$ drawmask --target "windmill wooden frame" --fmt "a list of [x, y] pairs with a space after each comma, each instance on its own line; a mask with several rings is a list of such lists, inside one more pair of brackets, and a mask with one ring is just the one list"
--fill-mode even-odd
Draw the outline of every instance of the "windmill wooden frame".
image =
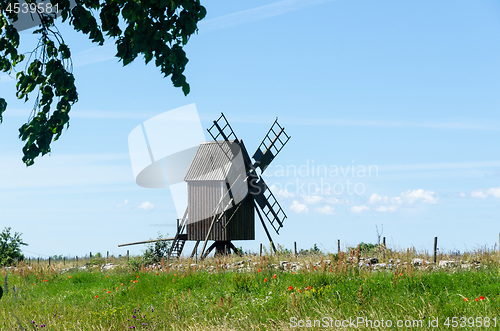
[[[255, 213], [258, 216], [274, 251], [276, 250], [266, 224], [270, 224], [278, 235], [287, 217], [277, 200], [265, 183], [261, 175], [282, 149], [291, 137], [285, 132], [276, 119], [252, 157], [252, 161], [242, 140], [237, 137], [225, 116], [221, 115], [208, 130], [214, 141], [201, 143], [184, 179], [188, 186], [188, 206], [182, 218], [177, 220], [177, 231], [175, 237], [161, 240], [173, 240], [168, 257], [180, 257], [186, 241], [197, 241], [190, 257], [196, 253], [199, 243], [204, 241], [200, 257], [205, 258], [213, 249], [218, 254], [227, 254], [232, 250], [238, 252], [231, 240], [255, 240]], [[244, 190], [249, 193], [239, 202], [236, 196]], [[237, 153], [241, 153], [242, 163], [234, 162]], [[214, 242], [206, 249], [208, 241]], [[121, 246], [130, 245], [144, 242], [118, 245]], [[256, 172], [260, 168], [260, 175]], [[153, 242], [157, 240], [146, 241]]]

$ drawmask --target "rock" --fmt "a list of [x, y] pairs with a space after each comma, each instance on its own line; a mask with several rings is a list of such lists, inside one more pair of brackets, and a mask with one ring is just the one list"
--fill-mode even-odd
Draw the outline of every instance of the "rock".
[[443, 268], [450, 267], [455, 267], [457, 266], [457, 262], [456, 261], [448, 260], [441, 260], [443, 261], [439, 261], [439, 267]]

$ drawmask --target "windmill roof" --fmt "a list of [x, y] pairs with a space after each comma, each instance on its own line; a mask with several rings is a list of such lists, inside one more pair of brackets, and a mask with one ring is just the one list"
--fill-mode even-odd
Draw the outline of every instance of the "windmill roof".
[[201, 143], [186, 174], [184, 181], [224, 181], [233, 164], [232, 160], [238, 152], [240, 148], [239, 141], [232, 140], [228, 142], [224, 141], [213, 141]]

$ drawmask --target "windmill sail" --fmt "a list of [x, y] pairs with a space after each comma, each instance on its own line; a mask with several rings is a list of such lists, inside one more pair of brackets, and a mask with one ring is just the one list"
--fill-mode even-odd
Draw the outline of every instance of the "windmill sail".
[[283, 127], [281, 127], [277, 121], [277, 117], [275, 121], [259, 146], [259, 147], [252, 157], [255, 161], [254, 167], [259, 167], [263, 173], [267, 167], [277, 155], [288, 141], [291, 137], [286, 134]]
[[255, 189], [250, 192], [254, 197], [254, 199], [264, 215], [278, 235], [281, 227], [283, 227], [283, 222], [287, 217], [282, 208], [273, 194], [270, 189], [267, 188], [267, 186], [261, 177], [259, 182], [254, 181], [251, 186]]

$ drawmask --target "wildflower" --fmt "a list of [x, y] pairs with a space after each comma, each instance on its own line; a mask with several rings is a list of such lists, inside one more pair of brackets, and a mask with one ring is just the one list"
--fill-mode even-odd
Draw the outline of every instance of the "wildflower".
[[299, 289], [299, 292], [302, 293], [301, 289]]
[[109, 278], [109, 276], [106, 276], [106, 278]]
[[264, 282], [267, 282], [267, 278], [264, 278]]
[[273, 279], [275, 279], [277, 275], [275, 273], [273, 276]]
[[482, 296], [479, 297], [480, 300], [484, 300], [485, 298]]
[[107, 291], [108, 294], [112, 292], [108, 291]]
[[137, 278], [139, 278], [139, 275], [137, 275]]
[[466, 303], [467, 301], [468, 303], [469, 299], [465, 297], [464, 299]]
[[293, 290], [294, 289], [293, 286], [289, 286], [288, 290]]
[[142, 323], [143, 326], [147, 326], [147, 323]]
[[178, 275], [176, 274], [174, 274], [174, 277]]
[[135, 314], [134, 316], [133, 314], [132, 318], [136, 318]]
[[123, 286], [123, 283], [120, 284]]
[[156, 275], [159, 275], [159, 273], [156, 273]]
[[261, 272], [261, 269], [259, 269], [258, 272]]
[[309, 286], [305, 289], [306, 291], [311, 289], [313, 287]]
[[151, 312], [154, 312], [154, 308], [151, 308]]
[[116, 287], [116, 290], [120, 289], [118, 288], [120, 287]]
[[292, 273], [295, 274], [295, 271]]
[[69, 276], [69, 278], [72, 278], [72, 276]]
[[475, 301], [478, 302], [478, 298], [476, 296]]
[[404, 274], [400, 273], [399, 276], [402, 276]]
[[95, 295], [95, 298], [98, 298], [98, 295]]

